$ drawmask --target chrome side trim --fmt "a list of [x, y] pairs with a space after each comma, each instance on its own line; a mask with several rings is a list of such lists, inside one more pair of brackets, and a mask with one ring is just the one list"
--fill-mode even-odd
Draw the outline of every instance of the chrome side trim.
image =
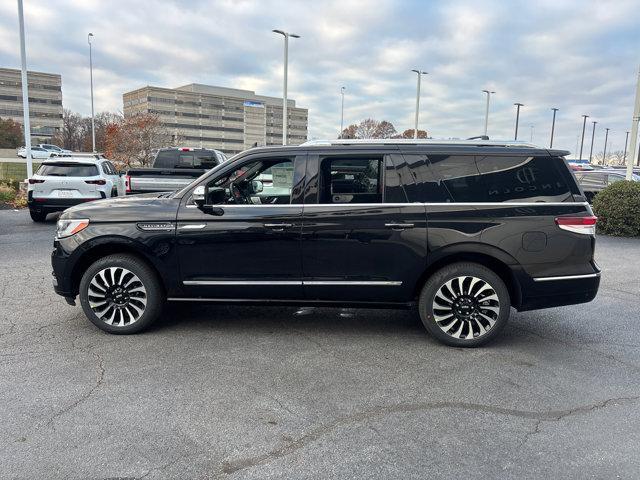
[[182, 225], [178, 228], [181, 230], [187, 230], [204, 229], [206, 226], [206, 224], [184, 224], [186, 225]]
[[332, 286], [336, 285], [343, 286], [398, 286], [402, 285], [402, 281], [308, 281], [307, 280], [303, 281], [303, 285], [318, 286]]
[[[534, 206], [538, 207], [549, 206], [589, 206], [588, 202], [435, 202], [429, 203], [414, 202], [410, 203], [348, 203], [326, 204], [266, 204], [244, 205], [236, 205], [232, 204], [219, 206], [224, 209], [231, 208], [247, 208], [258, 207], [263, 208], [267, 207], [272, 208], [304, 208], [305, 210], [309, 208], [320, 207], [356, 208], [359, 207], [396, 207], [419, 206], [447, 206], [452, 207], [459, 206], [466, 207], [473, 206], [488, 207], [492, 206], [511, 207], [530, 207]], [[186, 208], [198, 208], [194, 205], [186, 205]]]
[[317, 286], [398, 286], [402, 285], [402, 281], [311, 281], [303, 280], [297, 281], [293, 280], [275, 281], [229, 280], [185, 280], [182, 284], [193, 286], [229, 285], [245, 285], [249, 286], [270, 285], [278, 286], [285, 285], [291, 285], [300, 286], [304, 285]]
[[186, 280], [182, 282], [185, 285], [199, 286], [222, 285], [242, 285], [255, 286], [264, 285], [262, 286], [271, 285], [295, 285], [300, 286], [304, 283], [301, 281], [264, 281], [238, 280], [239, 281], [231, 280]]
[[566, 276], [544, 277], [537, 277], [533, 278], [534, 282], [556, 281], [567, 280], [571, 280], [588, 278], [592, 278], [599, 277], [601, 273], [591, 273], [593, 274], [570, 275]]

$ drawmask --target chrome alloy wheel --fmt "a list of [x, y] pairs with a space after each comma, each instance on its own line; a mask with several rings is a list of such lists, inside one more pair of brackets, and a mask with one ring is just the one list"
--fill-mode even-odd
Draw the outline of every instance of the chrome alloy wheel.
[[143, 283], [135, 274], [123, 267], [109, 267], [98, 272], [90, 281], [87, 294], [89, 305], [94, 314], [107, 324], [120, 327], [128, 326], [136, 322], [144, 313], [147, 303], [147, 293]]
[[453, 338], [470, 340], [485, 335], [495, 324], [500, 313], [500, 304], [498, 296], [493, 287], [486, 281], [473, 276], [459, 276], [448, 281], [439, 288], [435, 295], [432, 306], [435, 322], [442, 331]]

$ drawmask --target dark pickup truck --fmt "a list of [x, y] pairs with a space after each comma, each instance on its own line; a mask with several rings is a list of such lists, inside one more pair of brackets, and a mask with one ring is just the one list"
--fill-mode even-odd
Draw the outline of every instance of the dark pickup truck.
[[181, 189], [200, 176], [206, 171], [226, 161], [226, 156], [218, 150], [200, 148], [174, 147], [159, 150], [154, 160], [152, 168], [138, 168], [130, 169], [127, 173], [125, 181], [127, 195], [144, 193], [174, 191]]

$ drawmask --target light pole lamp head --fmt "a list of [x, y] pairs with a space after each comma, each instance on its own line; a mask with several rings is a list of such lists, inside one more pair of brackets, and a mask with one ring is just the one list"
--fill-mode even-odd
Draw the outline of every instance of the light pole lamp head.
[[553, 111], [556, 112], [560, 109], [558, 108], [556, 108], [554, 107], [550, 109]]
[[89, 44], [91, 44], [92, 37], [94, 36], [93, 33], [88, 33], [87, 39]]
[[517, 106], [520, 107], [525, 105], [523, 104], [518, 102], [513, 104], [515, 105], [513, 106]]
[[345, 94], [344, 93], [346, 89], [345, 85], [344, 87], [343, 85], [341, 88], [341, 94]]
[[429, 72], [419, 70], [417, 69], [413, 69], [410, 71], [417, 73], [419, 75], [427, 75], [428, 73]]
[[293, 33], [289, 33], [282, 30], [277, 29], [273, 29], [272, 32], [280, 34], [286, 37], [300, 38], [300, 35]]

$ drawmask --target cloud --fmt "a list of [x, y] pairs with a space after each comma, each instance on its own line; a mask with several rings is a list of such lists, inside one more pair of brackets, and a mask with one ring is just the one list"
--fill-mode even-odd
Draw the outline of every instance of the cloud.
[[[195, 1], [70, 0], [65, 2], [30, 0], [25, 7], [29, 68], [63, 74], [63, 105], [85, 114], [90, 111], [87, 32], [94, 32], [95, 100], [97, 110], [122, 110], [122, 93], [146, 85], [173, 87], [194, 82], [249, 89], [264, 95], [280, 96], [282, 87], [282, 37], [270, 32], [275, 27], [298, 33], [303, 38], [290, 40], [289, 95], [301, 106], [309, 108], [310, 137], [335, 137], [340, 127], [340, 86], [346, 86], [345, 124], [371, 117], [390, 120], [399, 131], [413, 127], [416, 79], [410, 69], [419, 68], [430, 72], [423, 80], [420, 122], [435, 137], [464, 137], [481, 134], [484, 120], [484, 87], [497, 91], [492, 97], [489, 133], [493, 138], [513, 138], [515, 114], [513, 103], [522, 101], [520, 139], [530, 139], [530, 125], [534, 125], [534, 142], [548, 144], [551, 122], [551, 107], [558, 107], [555, 146], [574, 150], [583, 112], [598, 122], [596, 146], [604, 143], [604, 127], [611, 127], [610, 140], [622, 149], [625, 132], [630, 126], [638, 61], [637, 2], [632, 0], [601, 1], [549, 0], [502, 2], [497, 0], [399, 1], [332, 0], [311, 2], [241, 0]], [[0, 66], [17, 67], [19, 63], [16, 4], [0, 3]]]

